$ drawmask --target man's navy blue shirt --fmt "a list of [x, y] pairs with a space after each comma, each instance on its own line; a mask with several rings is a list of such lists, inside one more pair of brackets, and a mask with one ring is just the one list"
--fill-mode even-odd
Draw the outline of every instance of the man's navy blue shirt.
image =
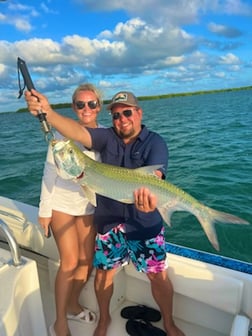
[[[166, 173], [168, 162], [168, 148], [163, 138], [158, 134], [149, 130], [143, 125], [140, 133], [134, 142], [126, 145], [121, 138], [116, 133], [113, 127], [109, 128], [88, 128], [92, 139], [92, 148], [100, 152], [102, 162], [118, 166], [129, 168], [137, 168], [150, 165], [159, 165], [163, 167], [159, 169], [162, 173], [164, 179]], [[99, 233], [103, 234], [119, 224], [125, 223], [127, 238], [136, 240], [141, 239], [148, 239], [157, 235], [162, 230], [163, 222], [158, 210], [152, 212], [146, 213], [137, 210], [134, 204], [127, 204], [120, 202], [98, 195], [97, 196], [97, 205], [94, 216], [94, 222]]]

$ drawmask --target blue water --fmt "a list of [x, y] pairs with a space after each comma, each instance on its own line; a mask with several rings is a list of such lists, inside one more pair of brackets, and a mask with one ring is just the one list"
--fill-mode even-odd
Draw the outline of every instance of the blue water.
[[[144, 123], [150, 128], [161, 134], [165, 139], [169, 148], [169, 166], [167, 176], [167, 180], [183, 189], [210, 207], [242, 217], [252, 224], [252, 90], [229, 92], [154, 100], [141, 102], [144, 112]], [[39, 122], [28, 113], [2, 113], [0, 117], [1, 126], [0, 171], [0, 195], [11, 198], [34, 205], [38, 205], [41, 177], [47, 149], [47, 144], [40, 129]], [[169, 242], [242, 260], [252, 262], [252, 226], [223, 224], [217, 224], [216, 228], [220, 245], [220, 252], [215, 251], [207, 239], [198, 221], [190, 214], [183, 212], [177, 212], [172, 217], [172, 227], [166, 229], [166, 238]], [[104, 108], [100, 115], [99, 121], [106, 126], [110, 126], [110, 117]], [[60, 113], [74, 117], [71, 109], [60, 109]]]

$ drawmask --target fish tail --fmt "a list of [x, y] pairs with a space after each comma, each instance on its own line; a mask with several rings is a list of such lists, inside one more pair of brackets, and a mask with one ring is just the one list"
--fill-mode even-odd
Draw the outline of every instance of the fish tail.
[[203, 206], [200, 211], [196, 215], [196, 216], [201, 224], [209, 240], [215, 249], [219, 251], [219, 245], [218, 241], [214, 224], [216, 222], [228, 223], [233, 224], [243, 224], [247, 225], [251, 223], [245, 220], [231, 214], [220, 211], [215, 210], [211, 208], [204, 206]]

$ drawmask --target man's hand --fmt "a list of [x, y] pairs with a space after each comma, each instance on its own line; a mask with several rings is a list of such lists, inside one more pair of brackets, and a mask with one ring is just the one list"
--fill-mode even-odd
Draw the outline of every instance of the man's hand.
[[151, 212], [155, 210], [157, 206], [157, 199], [156, 195], [152, 194], [148, 188], [144, 188], [144, 187], [134, 191], [134, 195], [135, 205], [138, 210], [148, 213], [149, 212]]

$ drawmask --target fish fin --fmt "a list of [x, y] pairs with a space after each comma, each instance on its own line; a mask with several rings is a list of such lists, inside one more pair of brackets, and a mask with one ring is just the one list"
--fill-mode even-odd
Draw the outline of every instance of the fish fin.
[[215, 219], [210, 216], [206, 216], [202, 217], [196, 216], [200, 223], [205, 233], [213, 247], [218, 251], [220, 250], [219, 244], [215, 228], [214, 223]]
[[157, 207], [158, 210], [162, 218], [167, 225], [171, 227], [171, 217], [174, 211], [183, 211], [185, 210], [181, 208], [180, 204], [176, 198], [171, 198], [169, 201]]
[[82, 188], [84, 191], [85, 195], [88, 199], [91, 204], [96, 207], [97, 205], [96, 199], [96, 195], [94, 191], [86, 186], [82, 186]]
[[[219, 251], [219, 245], [217, 236], [214, 224], [216, 222], [228, 223], [233, 224], [243, 224], [247, 225], [251, 223], [245, 220], [231, 214], [219, 211], [203, 205], [199, 206], [196, 211], [189, 211], [194, 214], [200, 223], [202, 227], [210, 242], [215, 249]], [[178, 205], [180, 204], [175, 201], [177, 200], [170, 200], [170, 201], [157, 208], [162, 218], [167, 225], [171, 226], [171, 216], [173, 212], [178, 211], [187, 211]]]
[[219, 251], [219, 245], [214, 224], [216, 222], [228, 223], [233, 224], [243, 224], [247, 225], [250, 224], [249, 222], [231, 214], [215, 210], [206, 206], [203, 206], [199, 212], [198, 214], [195, 214], [207, 236], [209, 240], [215, 249]]
[[157, 208], [164, 222], [170, 227], [172, 226], [171, 223], [171, 216], [174, 211], [176, 211], [175, 209], [168, 206], [162, 206]]
[[159, 169], [164, 167], [162, 166], [164, 165], [148, 165], [150, 166], [145, 166], [137, 168], [136, 168], [133, 170], [139, 173], [146, 175], [144, 174], [146, 174], [150, 175], [149, 174], [155, 175], [154, 172]]

